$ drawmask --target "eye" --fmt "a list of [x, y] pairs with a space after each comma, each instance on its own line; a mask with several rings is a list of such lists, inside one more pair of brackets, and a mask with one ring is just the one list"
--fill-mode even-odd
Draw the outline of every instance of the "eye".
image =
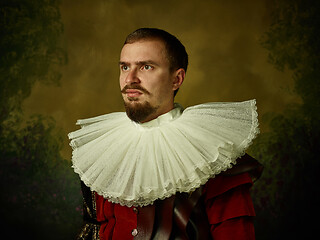
[[121, 65], [121, 67], [120, 67], [122, 71], [126, 71], [130, 69], [129, 68], [127, 65]]
[[143, 70], [149, 70], [153, 69], [153, 67], [149, 65], [144, 65]]

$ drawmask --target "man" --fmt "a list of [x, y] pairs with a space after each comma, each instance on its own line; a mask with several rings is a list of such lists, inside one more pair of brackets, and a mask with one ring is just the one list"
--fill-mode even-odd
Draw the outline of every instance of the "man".
[[162, 30], [150, 28], [141, 28], [128, 35], [120, 55], [120, 87], [127, 113], [113, 113], [78, 121], [82, 129], [69, 134], [73, 151], [73, 168], [81, 176], [84, 199], [84, 225], [77, 239], [242, 239], [255, 239], [252, 218], [255, 214], [249, 192], [253, 178], [259, 177], [262, 168], [260, 164], [244, 152], [259, 132], [256, 109], [254, 100], [237, 103], [209, 103], [191, 107], [184, 110], [180, 105], [174, 103], [174, 97], [184, 80], [188, 64], [188, 56], [183, 45], [176, 37]]

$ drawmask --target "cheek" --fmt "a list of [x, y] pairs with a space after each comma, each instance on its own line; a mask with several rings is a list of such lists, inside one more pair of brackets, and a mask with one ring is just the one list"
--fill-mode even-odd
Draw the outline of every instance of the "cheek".
[[121, 90], [125, 85], [125, 83], [124, 78], [125, 77], [121, 76], [119, 78], [119, 83]]
[[171, 93], [172, 89], [172, 85], [170, 79], [169, 80], [166, 74], [161, 80], [161, 82], [153, 89], [157, 90], [157, 96], [158, 94], [160, 98], [167, 98]]

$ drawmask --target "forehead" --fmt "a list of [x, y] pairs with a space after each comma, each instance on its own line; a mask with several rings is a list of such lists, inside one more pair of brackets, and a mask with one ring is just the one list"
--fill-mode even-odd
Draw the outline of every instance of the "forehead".
[[120, 61], [125, 62], [135, 62], [151, 60], [159, 62], [167, 62], [166, 51], [165, 46], [163, 42], [159, 40], [142, 40], [144, 41], [139, 41], [131, 43], [125, 44], [122, 49], [121, 52], [120, 57]]

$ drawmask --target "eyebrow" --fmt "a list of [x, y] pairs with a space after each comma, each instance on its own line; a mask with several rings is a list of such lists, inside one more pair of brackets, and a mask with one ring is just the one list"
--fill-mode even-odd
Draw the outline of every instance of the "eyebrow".
[[[145, 61], [138, 61], [133, 63], [136, 65], [153, 65], [158, 66], [160, 65], [155, 62], [151, 60], [147, 60]], [[128, 62], [120, 61], [119, 64], [120, 66], [125, 65], [132, 65]]]

